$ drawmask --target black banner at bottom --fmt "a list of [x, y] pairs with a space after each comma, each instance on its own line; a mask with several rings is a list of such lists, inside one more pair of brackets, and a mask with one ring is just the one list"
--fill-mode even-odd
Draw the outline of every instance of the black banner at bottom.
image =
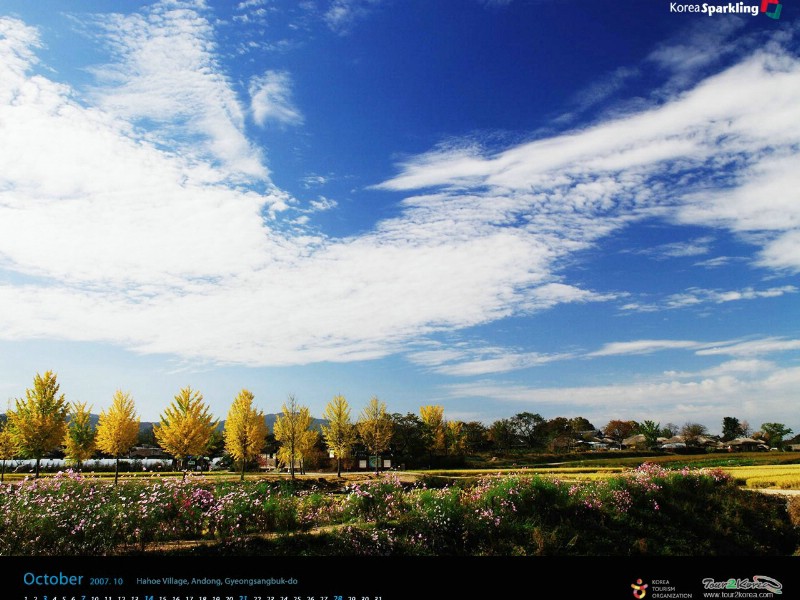
[[4, 581], [2, 599], [9, 600], [397, 600], [403, 598], [486, 599], [551, 597], [654, 600], [689, 599], [800, 598], [800, 557], [663, 557], [635, 558], [613, 557], [506, 557], [426, 558], [392, 557], [313, 558], [264, 556], [241, 558], [88, 557], [0, 558]]

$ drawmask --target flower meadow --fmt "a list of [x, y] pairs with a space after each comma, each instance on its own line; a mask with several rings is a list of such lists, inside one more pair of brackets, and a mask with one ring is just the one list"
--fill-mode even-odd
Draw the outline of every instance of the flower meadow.
[[428, 483], [404, 484], [394, 474], [333, 489], [309, 481], [267, 480], [228, 482], [199, 478], [121, 481], [117, 486], [68, 471], [46, 479], [30, 479], [0, 487], [0, 555], [135, 555], [140, 553], [242, 555], [403, 555], [426, 556], [455, 555], [784, 555], [796, 552], [799, 534], [784, 500], [738, 489], [723, 471], [694, 469], [668, 470], [650, 463], [638, 468], [604, 479], [578, 483], [524, 473], [485, 477], [439, 485]]

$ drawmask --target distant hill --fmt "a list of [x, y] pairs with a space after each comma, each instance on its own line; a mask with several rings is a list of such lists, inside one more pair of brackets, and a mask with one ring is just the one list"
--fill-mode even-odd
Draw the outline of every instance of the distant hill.
[[[279, 414], [272, 413], [265, 415], [265, 421], [269, 427], [270, 434], [274, 431], [274, 425]], [[159, 422], [150, 422], [142, 421], [140, 424], [140, 432], [144, 433], [152, 430], [153, 426]], [[323, 419], [312, 418], [312, 428], [316, 429], [320, 429], [322, 425], [327, 425], [328, 421]], [[99, 414], [90, 414], [90, 422], [95, 428], [99, 420]], [[217, 428], [221, 432], [224, 428], [225, 421], [220, 421]], [[0, 423], [4, 423], [6, 419], [5, 412], [0, 415]]]

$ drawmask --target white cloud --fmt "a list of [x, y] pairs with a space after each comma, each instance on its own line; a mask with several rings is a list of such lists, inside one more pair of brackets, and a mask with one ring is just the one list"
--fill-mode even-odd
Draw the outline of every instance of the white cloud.
[[384, 0], [332, 0], [328, 8], [323, 15], [324, 20], [331, 30], [341, 34], [347, 34], [356, 22], [364, 18], [376, 7]]
[[729, 228], [738, 234], [758, 233], [763, 247], [758, 263], [769, 268], [800, 270], [800, 193], [800, 173], [796, 167], [798, 160], [796, 147], [764, 153], [751, 165], [741, 171], [740, 184], [732, 189], [698, 193], [687, 196], [687, 204], [679, 210], [677, 215], [679, 222]]
[[[684, 88], [712, 66], [724, 60], [733, 54], [742, 51], [742, 46], [749, 40], [740, 35], [740, 31], [745, 25], [745, 19], [713, 19], [713, 24], [705, 20], [698, 21], [688, 28], [681, 31], [676, 37], [658, 46], [647, 58], [647, 62], [655, 65], [670, 75], [670, 81], [667, 90]], [[738, 36], [737, 43], [730, 43], [733, 36]]]
[[727, 265], [736, 260], [742, 260], [738, 257], [721, 256], [694, 263], [694, 266], [699, 266], [710, 269], [715, 268], [721, 267]]
[[[140, 14], [99, 18], [114, 53], [109, 64], [93, 69], [100, 81], [90, 95], [32, 73], [40, 33], [16, 20], [2, 20], [0, 49], [0, 267], [12, 275], [0, 284], [0, 335], [5, 339], [51, 338], [107, 341], [140, 351], [229, 363], [277, 365], [372, 359], [396, 352], [434, 332], [474, 326], [571, 302], [608, 301], [623, 294], [584, 289], [556, 273], [561, 262], [636, 219], [677, 203], [676, 192], [661, 181], [665, 175], [728, 160], [731, 153], [746, 153], [758, 161], [766, 147], [787, 149], [795, 141], [797, 69], [795, 61], [758, 55], [661, 108], [570, 134], [515, 147], [486, 158], [476, 151], [442, 150], [409, 160], [403, 173], [383, 186], [388, 189], [438, 188], [435, 192], [405, 198], [396, 215], [355, 236], [333, 239], [296, 227], [296, 201], [270, 183], [259, 151], [245, 138], [243, 108], [217, 61], [212, 26], [193, 3], [160, 3]], [[554, 358], [530, 352], [498, 351], [441, 362], [440, 367], [466, 373], [504, 372]], [[761, 102], [768, 102], [782, 126], [763, 125]], [[334, 209], [333, 201], [320, 199], [311, 210]], [[714, 141], [724, 131], [733, 141], [723, 146]], [[748, 94], [759, 87], [757, 103]]]
[[[561, 242], [555, 234], [543, 240], [494, 222], [504, 209], [479, 198], [463, 198], [460, 216], [434, 198], [408, 200], [397, 218], [385, 220], [362, 236], [333, 240], [307, 233], [288, 235], [272, 222], [294, 201], [266, 181], [264, 195], [229, 185], [230, 166], [187, 155], [167, 134], [179, 136], [182, 117], [143, 134], [122, 117], [122, 103], [106, 101], [115, 94], [98, 88], [93, 97], [102, 99], [102, 109], [78, 103], [79, 91], [28, 73], [33, 30], [25, 38], [12, 43], [5, 55], [29, 57], [0, 86], [1, 97], [16, 100], [0, 105], [3, 145], [0, 154], [0, 259], [4, 268], [23, 277], [27, 284], [4, 283], [0, 288], [0, 330], [5, 339], [49, 338], [114, 342], [141, 352], [166, 353], [205, 360], [251, 364], [299, 364], [325, 360], [342, 361], [375, 358], [397, 351], [404, 342], [438, 330], [476, 325], [521, 311], [538, 310], [559, 302], [596, 300], [601, 295], [552, 281], [549, 263], [576, 242]], [[143, 99], [123, 105], [133, 121], [147, 113]], [[155, 101], [174, 108], [170, 94], [157, 92]], [[131, 28], [150, 27], [146, 20], [127, 19]], [[320, 200], [312, 209], [334, 208], [331, 201]], [[132, 32], [132, 39], [150, 40], [152, 35]], [[189, 10], [186, 17], [193, 24], [198, 15]]]
[[263, 6], [266, 4], [266, 0], [247, 0], [240, 2], [236, 5], [237, 10], [245, 10], [250, 8], [254, 8]]
[[[659, 215], [687, 224], [721, 227], [740, 233], [768, 231], [766, 237], [748, 239], [764, 245], [760, 263], [771, 268], [800, 268], [797, 231], [800, 208], [796, 192], [800, 187], [798, 171], [790, 166], [798, 161], [797, 141], [800, 137], [800, 102], [796, 102], [800, 78], [800, 61], [773, 48], [771, 52], [759, 51], [722, 72], [706, 79], [693, 89], [645, 111], [629, 114], [578, 131], [529, 142], [498, 152], [484, 152], [474, 147], [444, 146], [422, 155], [405, 159], [398, 175], [379, 186], [391, 190], [438, 189], [440, 197], [457, 200], [466, 192], [506, 202], [512, 210], [526, 211], [533, 219], [566, 229], [566, 236], [588, 243], [632, 220]], [[763, 119], [763, 107], [769, 107], [769, 119]]]
[[697, 352], [698, 355], [719, 355], [740, 356], [745, 357], [796, 350], [800, 350], [800, 340], [796, 340], [774, 337], [744, 341], [715, 344], [708, 348], [702, 349]]
[[319, 212], [331, 210], [337, 207], [339, 205], [335, 200], [320, 196], [318, 200], [312, 201], [310, 203], [310, 209], [315, 212]]
[[[624, 342], [615, 342], [606, 344], [599, 350], [588, 353], [586, 357], [596, 357], [626, 355], [649, 354], [655, 352], [674, 350], [692, 350], [699, 356], [722, 355], [751, 357], [766, 354], [800, 350], [800, 340], [771, 337], [744, 341], [740, 339], [705, 342], [690, 340], [671, 340], [667, 339], [649, 340], [635, 340]], [[746, 364], [743, 362], [733, 362], [730, 364]]]
[[[643, 312], [653, 312], [668, 309], [680, 309], [692, 307], [697, 307], [707, 304], [720, 304], [738, 301], [780, 297], [789, 294], [794, 294], [799, 291], [796, 286], [786, 285], [758, 290], [751, 287], [735, 290], [716, 290], [693, 287], [682, 292], [668, 295], [662, 302], [633, 302], [627, 303], [620, 307], [622, 311]], [[714, 267], [720, 263], [714, 263]]]
[[798, 292], [798, 287], [787, 285], [761, 290], [747, 288], [740, 290], [729, 290], [725, 291], [696, 288], [690, 288], [684, 293], [671, 295], [667, 299], [665, 305], [669, 308], [681, 308], [706, 303], [719, 304], [743, 300], [752, 300], [762, 298], [770, 298], [779, 297], [786, 294], [793, 294]]
[[319, 187], [324, 185], [328, 182], [328, 178], [324, 176], [315, 174], [313, 175], [309, 175], [303, 178], [302, 181], [303, 185], [306, 189], [310, 189], [315, 187]]
[[643, 254], [649, 254], [661, 259], [688, 257], [706, 254], [710, 251], [710, 245], [713, 241], [712, 237], [706, 236], [683, 242], [676, 242], [664, 244], [651, 248], [638, 251]]
[[659, 351], [682, 349], [690, 349], [698, 346], [698, 342], [685, 340], [637, 340], [633, 341], [608, 343], [599, 350], [590, 353], [586, 356], [594, 357], [638, 354], [647, 354]]
[[115, 57], [115, 61], [91, 69], [101, 84], [94, 91], [94, 102], [107, 114], [138, 124], [154, 132], [162, 144], [168, 142], [182, 154], [197, 161], [210, 161], [220, 164], [231, 178], [264, 178], [267, 174], [260, 152], [247, 139], [243, 131], [244, 116], [236, 96], [215, 57], [216, 48], [212, 27], [195, 2], [158, 2], [143, 12], [126, 15], [114, 14], [94, 18], [94, 23], [103, 33], [105, 41]]
[[750, 359], [748, 360], [737, 360], [727, 361], [709, 369], [703, 370], [702, 375], [709, 377], [716, 377], [731, 374], [737, 374], [744, 375], [761, 373], [767, 371], [773, 371], [777, 368], [773, 362], [756, 359]]
[[252, 79], [249, 87], [251, 98], [251, 108], [254, 120], [258, 125], [263, 126], [269, 121], [295, 125], [303, 122], [303, 116], [294, 105], [291, 95], [292, 82], [288, 72], [268, 71], [263, 75]]
[[[735, 367], [714, 376], [697, 376], [691, 381], [651, 379], [616, 385], [555, 388], [539, 388], [489, 381], [449, 385], [444, 387], [453, 399], [478, 398], [515, 405], [518, 410], [534, 410], [548, 417], [562, 415], [566, 412], [584, 415], [599, 426], [614, 418], [651, 419], [664, 423], [670, 422], [700, 421], [710, 426], [733, 414], [757, 424], [767, 418], [795, 425], [797, 418], [794, 408], [800, 377], [800, 368], [768, 368], [764, 364], [762, 368], [751, 369], [744, 378], [734, 376], [737, 372]], [[501, 414], [507, 414], [508, 409], [500, 409]]]
[[412, 363], [426, 367], [437, 373], [452, 376], [473, 376], [514, 371], [543, 365], [556, 361], [572, 358], [573, 354], [564, 353], [560, 354], [543, 354], [535, 352], [517, 352], [503, 348], [482, 346], [476, 347], [469, 347], [465, 344], [461, 344], [459, 348], [428, 350], [411, 353], [405, 356]]

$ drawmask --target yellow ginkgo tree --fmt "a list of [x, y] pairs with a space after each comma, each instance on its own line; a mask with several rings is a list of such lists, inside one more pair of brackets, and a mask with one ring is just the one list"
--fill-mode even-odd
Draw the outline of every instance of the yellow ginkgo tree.
[[92, 456], [96, 447], [96, 431], [91, 422], [91, 409], [87, 408], [87, 404], [74, 402], [72, 406], [63, 443], [65, 448], [65, 456], [67, 460], [75, 462], [79, 470], [83, 462]]
[[101, 411], [97, 427], [96, 445], [99, 450], [115, 457], [115, 485], [118, 481], [120, 456], [128, 452], [135, 444], [138, 436], [140, 425], [140, 420], [135, 411], [134, 402], [130, 394], [117, 389], [112, 400], [112, 405], [108, 411]]
[[209, 411], [208, 405], [204, 403], [202, 394], [188, 386], [182, 389], [174, 398], [172, 403], [160, 416], [160, 424], [154, 425], [154, 433], [157, 443], [168, 453], [175, 457], [182, 469], [187, 457], [202, 455], [206, 452], [213, 432], [217, 425]]
[[385, 403], [373, 396], [368, 404], [362, 411], [356, 426], [360, 438], [370, 455], [374, 455], [376, 459], [376, 474], [380, 472], [381, 460], [381, 454], [388, 450], [391, 441], [393, 430], [393, 424], [387, 412]]
[[263, 412], [258, 410], [253, 406], [254, 396], [249, 390], [242, 389], [233, 401], [225, 422], [224, 435], [225, 449], [235, 460], [241, 462], [241, 474], [240, 479], [244, 480], [246, 463], [259, 455], [268, 434], [268, 429]]
[[0, 461], [2, 461], [2, 473], [0, 473], [0, 483], [4, 482], [4, 477], [6, 466], [6, 461], [11, 460], [15, 457], [18, 451], [16, 442], [12, 433], [8, 426], [5, 426], [0, 432]]
[[312, 433], [314, 443], [316, 439], [316, 432], [310, 432], [312, 420], [308, 407], [298, 405], [295, 395], [289, 395], [287, 402], [282, 405], [282, 413], [277, 417], [274, 427], [274, 435], [276, 440], [282, 444], [278, 452], [278, 457], [281, 462], [289, 466], [291, 477], [295, 478], [295, 462], [301, 460], [312, 444]]
[[45, 455], [61, 447], [66, 429], [66, 420], [69, 408], [63, 393], [59, 394], [60, 385], [57, 383], [56, 374], [50, 370], [41, 375], [35, 375], [33, 388], [26, 389], [25, 399], [16, 399], [14, 409], [7, 411], [8, 426], [14, 438], [19, 451], [22, 456], [35, 459], [35, 477], [39, 477], [40, 461]]
[[323, 419], [327, 420], [327, 426], [322, 426], [322, 432], [326, 445], [337, 461], [337, 477], [341, 477], [341, 466], [342, 458], [349, 455], [356, 440], [356, 433], [355, 426], [351, 421], [349, 404], [344, 396], [336, 395], [328, 404], [323, 414]]

